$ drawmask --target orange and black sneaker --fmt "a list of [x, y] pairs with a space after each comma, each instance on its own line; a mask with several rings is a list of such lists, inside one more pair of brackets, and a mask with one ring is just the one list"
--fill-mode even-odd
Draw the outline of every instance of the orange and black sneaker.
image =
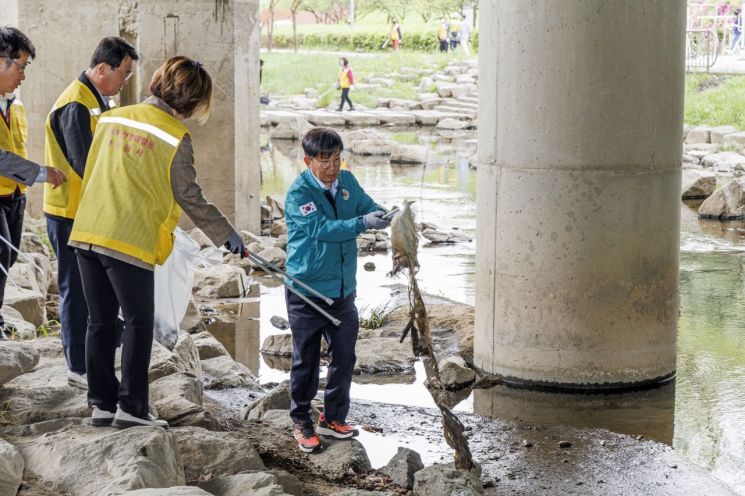
[[341, 423], [337, 421], [327, 421], [322, 413], [319, 420], [319, 426], [317, 430], [318, 434], [325, 436], [329, 436], [341, 439], [351, 438], [359, 435], [359, 431], [351, 425], [346, 423]]
[[298, 448], [303, 452], [310, 453], [317, 451], [321, 449], [321, 444], [319, 436], [316, 433], [312, 424], [294, 424], [294, 436], [298, 444]]

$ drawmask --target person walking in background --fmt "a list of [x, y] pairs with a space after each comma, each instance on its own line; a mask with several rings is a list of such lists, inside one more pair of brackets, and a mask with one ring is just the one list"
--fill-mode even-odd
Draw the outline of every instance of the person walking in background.
[[445, 16], [441, 16], [437, 36], [439, 43], [439, 48], [440, 52], [447, 52], [449, 44], [449, 25], [446, 20]]
[[96, 125], [102, 113], [109, 110], [109, 98], [119, 93], [133, 73], [133, 66], [139, 57], [134, 47], [120, 37], [107, 37], [102, 40], [94, 51], [89, 68], [80, 74], [59, 96], [46, 120], [45, 162], [67, 174], [68, 182], [61, 187], [54, 189], [50, 186], [45, 186], [43, 207], [49, 239], [58, 261], [57, 277], [60, 300], [61, 339], [68, 368], [68, 382], [75, 387], [87, 388], [85, 357], [85, 344], [88, 314], [75, 252], [68, 244], [70, 234], [78, 207], [85, 166]]
[[[174, 248], [173, 232], [183, 211], [218, 246], [224, 244], [229, 251], [244, 257], [247, 253], [240, 235], [219, 210], [205, 199], [197, 182], [191, 136], [183, 121], [190, 117], [203, 122], [210, 112], [213, 81], [199, 61], [178, 55], [169, 59], [155, 71], [150, 84], [151, 95], [143, 103], [111, 110], [99, 119], [87, 160], [80, 203], [70, 236], [70, 245], [75, 247], [85, 297], [89, 312], [86, 340], [86, 366], [88, 374], [88, 401], [92, 408], [92, 426], [123, 428], [137, 426], [169, 427], [166, 421], [155, 419], [149, 412], [148, 372], [153, 338], [154, 316], [154, 266], [165, 263]], [[125, 321], [121, 358], [121, 383], [115, 372], [116, 322], [120, 308]]]
[[343, 109], [345, 101], [348, 103], [350, 112], [355, 109], [349, 97], [349, 93], [354, 84], [354, 77], [347, 58], [342, 57], [338, 60], [341, 67], [336, 85], [337, 89], [341, 89], [341, 98], [340, 105], [337, 111], [341, 112]]
[[391, 29], [389, 34], [389, 38], [391, 43], [392, 50], [397, 51], [402, 41], [402, 33], [401, 28], [398, 22], [396, 17], [393, 16]]
[[[2, 306], [8, 272], [16, 260], [22, 236], [24, 215], [26, 206], [26, 190], [32, 183], [48, 181], [57, 186], [65, 180], [65, 174], [50, 167], [42, 167], [27, 160], [27, 150], [26, 146], [28, 126], [24, 105], [15, 96], [14, 92], [25, 79], [25, 72], [30, 62], [36, 55], [35, 47], [29, 38], [15, 27], [0, 27], [0, 111], [3, 121], [0, 125], [0, 175], [5, 176], [0, 178], [0, 260], [0, 309]], [[5, 339], [5, 321], [0, 314], [0, 339]]]
[[460, 15], [454, 12], [451, 19], [449, 30], [450, 40], [450, 48], [453, 52], [458, 48], [459, 40], [459, 33], [461, 24], [460, 19]]
[[471, 26], [471, 20], [464, 15], [463, 21], [461, 22], [459, 34], [460, 40], [460, 45], [462, 50], [465, 55], [470, 55], [470, 49], [469, 42], [470, 44]]
[[740, 50], [738, 44], [742, 35], [742, 19], [741, 8], [736, 8], [733, 13], [734, 17], [732, 20], [732, 37], [731, 42], [729, 47], [729, 51], [733, 53]]

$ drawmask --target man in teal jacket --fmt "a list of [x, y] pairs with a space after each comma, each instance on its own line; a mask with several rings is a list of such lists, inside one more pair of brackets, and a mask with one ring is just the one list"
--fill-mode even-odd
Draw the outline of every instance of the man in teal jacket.
[[[350, 402], [349, 393], [356, 356], [354, 351], [359, 327], [359, 316], [355, 305], [357, 256], [356, 237], [367, 229], [385, 229], [390, 222], [382, 217], [386, 211], [368, 196], [350, 172], [340, 170], [343, 142], [335, 131], [325, 128], [314, 128], [305, 135], [302, 145], [305, 153], [304, 162], [307, 167], [291, 185], [285, 200], [285, 215], [288, 231], [287, 257], [286, 268], [288, 273], [334, 301], [331, 306], [316, 298], [310, 298], [319, 306], [342, 322], [338, 328], [289, 289], [286, 295], [288, 316], [293, 338], [293, 350], [291, 374], [291, 417], [295, 425], [295, 437], [302, 452], [312, 452], [321, 449], [319, 434], [342, 439], [356, 436], [358, 431], [345, 422]], [[316, 433], [311, 415], [311, 401], [318, 390], [321, 336], [327, 340], [331, 357], [324, 396], [324, 409]], [[299, 286], [293, 286], [295, 290], [305, 293]]]

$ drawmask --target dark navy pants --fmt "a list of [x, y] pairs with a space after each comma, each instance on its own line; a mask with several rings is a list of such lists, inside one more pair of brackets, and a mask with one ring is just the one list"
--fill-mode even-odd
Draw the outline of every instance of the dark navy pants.
[[328, 367], [327, 380], [324, 396], [324, 416], [331, 421], [345, 422], [350, 405], [349, 395], [356, 358], [355, 347], [359, 329], [359, 318], [355, 302], [356, 292], [344, 298], [335, 299], [331, 306], [317, 299], [312, 300], [343, 323], [338, 328], [291, 291], [286, 290], [286, 301], [293, 342], [292, 364], [290, 377], [291, 389], [291, 404], [290, 415], [294, 423], [305, 424], [312, 423], [311, 410], [311, 401], [318, 392], [321, 337], [326, 339], [331, 360]]
[[[24, 214], [26, 203], [26, 196], [17, 192], [10, 197], [0, 199], [0, 235], [17, 249], [19, 248], [22, 236]], [[2, 307], [7, 279], [6, 273], [14, 264], [18, 256], [17, 251], [13, 250], [6, 242], [0, 240], [0, 264], [4, 270], [0, 270], [0, 308]], [[0, 327], [4, 326], [4, 319], [0, 314]]]
[[58, 260], [58, 271], [57, 278], [60, 300], [60, 314], [61, 336], [68, 369], [76, 373], [82, 374], [86, 373], [85, 354], [85, 347], [88, 311], [83, 291], [78, 264], [74, 248], [68, 246], [69, 237], [73, 226], [73, 221], [60, 220], [47, 217], [46, 222], [49, 239]]

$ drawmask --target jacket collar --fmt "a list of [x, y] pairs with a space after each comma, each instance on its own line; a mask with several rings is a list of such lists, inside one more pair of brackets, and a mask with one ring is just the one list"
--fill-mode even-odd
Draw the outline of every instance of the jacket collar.
[[104, 111], [109, 110], [109, 106], [108, 101], [104, 100], [104, 98], [99, 91], [86, 75], [85, 70], [79, 76], [78, 80], [86, 86], [92, 93], [95, 97], [98, 103], [100, 108]]

